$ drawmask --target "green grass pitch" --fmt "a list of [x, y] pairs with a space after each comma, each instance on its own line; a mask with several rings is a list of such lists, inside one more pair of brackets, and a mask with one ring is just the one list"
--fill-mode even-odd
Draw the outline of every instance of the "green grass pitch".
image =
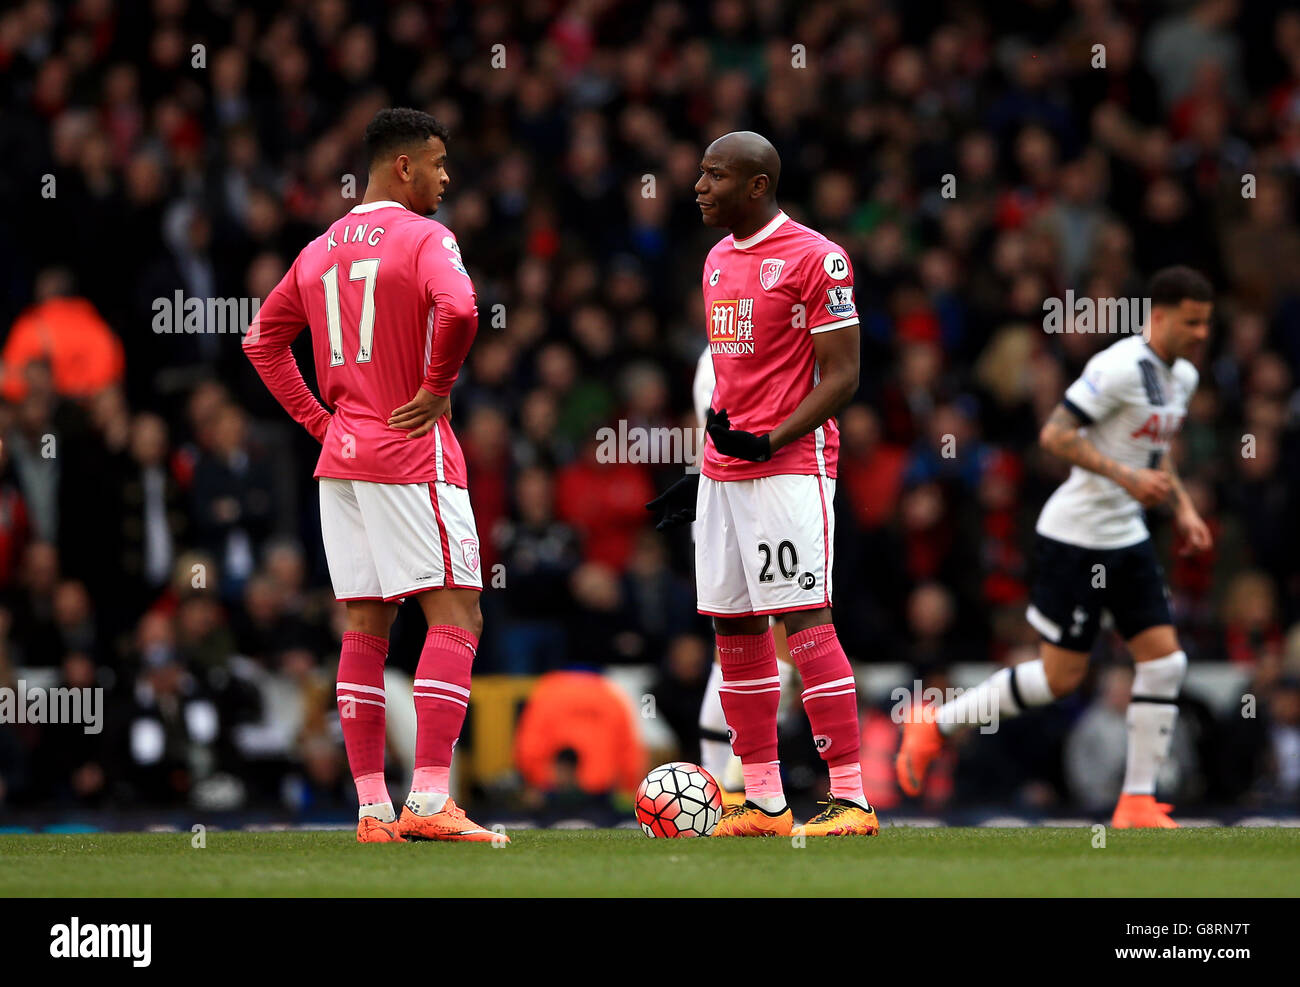
[[628, 896], [1064, 896], [1292, 896], [1300, 886], [1300, 829], [1203, 828], [1172, 831], [1106, 831], [1106, 847], [1095, 849], [1089, 828], [887, 828], [876, 838], [809, 839], [799, 848], [790, 839], [738, 840], [650, 840], [634, 830], [517, 830], [510, 846], [430, 844], [358, 845], [350, 832], [207, 832], [205, 849], [191, 848], [191, 833], [0, 835], [0, 896], [105, 897], [128, 896]]

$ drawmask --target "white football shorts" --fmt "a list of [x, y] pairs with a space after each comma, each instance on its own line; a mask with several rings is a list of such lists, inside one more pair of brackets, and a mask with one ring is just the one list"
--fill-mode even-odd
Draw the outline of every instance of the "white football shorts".
[[821, 476], [787, 474], [723, 482], [700, 476], [694, 532], [697, 609], [701, 614], [724, 617], [780, 613], [831, 606], [834, 527], [833, 500], [836, 480]]
[[338, 600], [395, 600], [431, 588], [482, 588], [478, 536], [467, 490], [441, 481], [400, 484], [322, 477], [319, 481], [322, 536], [334, 592]]

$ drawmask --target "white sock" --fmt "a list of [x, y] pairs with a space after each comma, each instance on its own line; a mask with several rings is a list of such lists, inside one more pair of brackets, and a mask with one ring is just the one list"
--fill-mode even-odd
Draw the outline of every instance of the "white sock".
[[732, 754], [728, 761], [722, 777], [714, 777], [727, 792], [743, 792], [745, 787], [744, 782], [743, 764], [738, 756]]
[[985, 725], [997, 719], [1014, 717], [1025, 709], [1048, 704], [1055, 699], [1049, 687], [1042, 659], [1036, 659], [999, 670], [974, 687], [964, 691], [954, 699], [942, 705], [935, 713], [935, 721], [941, 733], [947, 737], [959, 727], [966, 725]]
[[[777, 663], [782, 702], [779, 709], [778, 716], [780, 722], [787, 714], [794, 703], [785, 701], [792, 697], [792, 685], [795, 675], [795, 668], [792, 663], [778, 659]], [[796, 694], [795, 699], [799, 698]], [[798, 705], [802, 706], [801, 701]]]
[[777, 814], [785, 811], [787, 804], [786, 799], [782, 796], [772, 796], [768, 797], [756, 796], [747, 796], [747, 801], [751, 802], [758, 806], [770, 814]]
[[1186, 673], [1187, 661], [1185, 653], [1180, 650], [1164, 657], [1145, 662], [1136, 663], [1131, 700], [1126, 717], [1128, 736], [1126, 771], [1122, 792], [1126, 794], [1155, 795], [1157, 775], [1168, 755], [1178, 711], [1176, 700]]
[[358, 819], [366, 817], [373, 817], [382, 822], [389, 823], [396, 821], [396, 815], [392, 803], [390, 801], [381, 803], [371, 803], [360, 806], [358, 813]]
[[442, 810], [448, 798], [448, 793], [422, 792], [411, 791], [406, 800], [405, 805], [418, 815], [425, 816], [434, 814]]
[[720, 784], [725, 786], [724, 779], [732, 752], [727, 736], [727, 727], [721, 702], [719, 690], [723, 680], [720, 664], [715, 661], [712, 665], [699, 715], [701, 766]]

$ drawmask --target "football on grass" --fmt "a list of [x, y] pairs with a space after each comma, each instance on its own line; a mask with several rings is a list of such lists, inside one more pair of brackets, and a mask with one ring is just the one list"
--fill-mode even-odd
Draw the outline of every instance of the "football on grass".
[[635, 801], [636, 817], [646, 835], [653, 838], [706, 837], [712, 833], [722, 815], [721, 790], [712, 776], [698, 765], [677, 761], [664, 764], [652, 769], [639, 786]]

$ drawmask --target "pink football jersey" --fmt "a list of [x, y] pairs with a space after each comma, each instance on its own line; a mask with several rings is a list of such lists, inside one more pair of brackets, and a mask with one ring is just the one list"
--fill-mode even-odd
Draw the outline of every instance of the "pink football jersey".
[[[846, 252], [838, 245], [780, 212], [765, 228], [740, 241], [728, 235], [710, 251], [703, 269], [703, 289], [709, 341], [716, 378], [711, 407], [727, 410], [733, 428], [765, 435], [792, 414], [818, 380], [812, 335], [858, 324], [853, 292], [853, 273]], [[813, 474], [836, 478], [839, 436], [834, 418], [776, 452], [768, 463], [751, 462], [720, 454], [708, 439], [701, 469], [704, 475], [717, 480], [736, 480], [783, 474]]]
[[[445, 416], [427, 435], [410, 440], [410, 431], [387, 426], [392, 411], [411, 400], [421, 386], [437, 395], [449, 394], [477, 330], [476, 296], [454, 236], [443, 224], [418, 215], [392, 200], [358, 205], [305, 247], [263, 304], [244, 341], [244, 350], [280, 404], [323, 444], [314, 476], [396, 483], [443, 481], [466, 488], [465, 458]], [[333, 415], [310, 394], [288, 347], [304, 325], [310, 325], [319, 392]]]

